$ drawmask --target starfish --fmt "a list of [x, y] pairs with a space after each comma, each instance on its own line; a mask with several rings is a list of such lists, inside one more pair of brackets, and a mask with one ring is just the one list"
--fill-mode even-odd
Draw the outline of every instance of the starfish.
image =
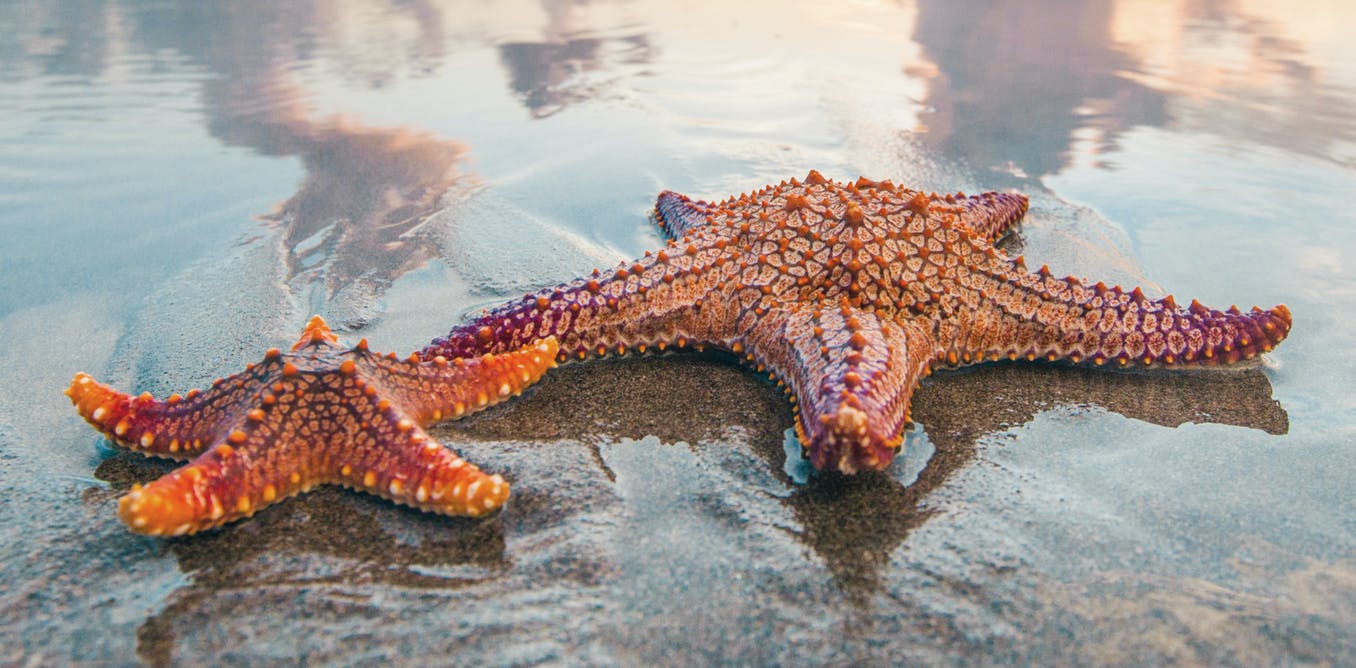
[[698, 201], [666, 190], [659, 195], [654, 215], [668, 236], [666, 247], [634, 261], [502, 305], [436, 339], [419, 354], [467, 357], [511, 350], [548, 336], [559, 340], [561, 359], [679, 348], [716, 348], [734, 353], [784, 386], [794, 406], [796, 433], [814, 467], [849, 473], [888, 466], [901, 443], [912, 393], [932, 370], [995, 360], [1040, 360], [1116, 368], [1200, 368], [1241, 363], [1271, 349], [1287, 335], [1293, 321], [1287, 308], [1217, 311], [1194, 301], [1181, 308], [1171, 296], [1151, 300], [1142, 292], [1027, 269], [1021, 257], [1011, 258], [993, 245], [1026, 214], [1027, 197], [1009, 193], [936, 195], [905, 188], [886, 181], [835, 182], [812, 170], [802, 182], [795, 179], [719, 202]]
[[510, 488], [499, 475], [488, 475], [430, 437], [423, 428], [444, 418], [459, 418], [519, 393], [555, 364], [556, 341], [548, 337], [500, 354], [488, 353], [468, 359], [412, 355], [406, 359], [371, 352], [365, 338], [352, 348], [344, 347], [319, 316], [312, 318], [290, 353], [272, 349], [242, 373], [215, 381], [209, 389], [156, 400], [148, 392], [134, 398], [97, 383], [88, 374], [77, 374], [66, 392], [83, 418], [121, 447], [148, 455], [192, 461], [143, 487], [137, 485], [119, 501], [119, 516], [132, 530], [149, 535], [185, 535], [246, 517], [269, 505], [323, 483], [335, 483], [438, 514], [480, 516], [503, 505]]

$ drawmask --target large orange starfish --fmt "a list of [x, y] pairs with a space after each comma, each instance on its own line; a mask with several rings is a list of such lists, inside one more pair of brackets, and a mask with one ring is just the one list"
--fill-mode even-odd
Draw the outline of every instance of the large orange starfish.
[[1026, 269], [1021, 258], [1011, 259], [993, 245], [1027, 210], [1027, 198], [1011, 193], [931, 195], [881, 181], [833, 182], [812, 170], [807, 177], [711, 204], [666, 191], [659, 196], [655, 214], [670, 236], [667, 248], [616, 268], [503, 305], [433, 341], [421, 354], [462, 357], [509, 350], [548, 335], [559, 339], [562, 357], [705, 345], [733, 352], [786, 384], [797, 413], [796, 430], [814, 466], [848, 473], [887, 466], [901, 441], [913, 390], [932, 369], [1000, 359], [1057, 360], [1090, 365], [1185, 368], [1235, 363], [1269, 350], [1287, 335], [1292, 319], [1286, 306], [1248, 312], [1212, 310], [1194, 301], [1183, 309], [1170, 296], [1151, 300], [1141, 292]]
[[77, 374], [66, 392], [83, 417], [119, 445], [144, 454], [193, 461], [120, 499], [119, 515], [132, 530], [149, 535], [184, 535], [248, 516], [279, 500], [324, 483], [336, 483], [434, 513], [477, 516], [501, 506], [510, 490], [499, 475], [488, 475], [429, 437], [423, 428], [446, 417], [455, 419], [519, 393], [554, 364], [557, 346], [550, 337], [502, 354], [450, 360], [434, 355], [403, 360], [370, 352], [365, 338], [352, 348], [342, 347], [321, 318], [313, 318], [289, 354], [274, 348], [240, 374], [215, 381], [210, 389], [156, 400], [148, 394], [134, 397], [114, 391], [84, 374]]

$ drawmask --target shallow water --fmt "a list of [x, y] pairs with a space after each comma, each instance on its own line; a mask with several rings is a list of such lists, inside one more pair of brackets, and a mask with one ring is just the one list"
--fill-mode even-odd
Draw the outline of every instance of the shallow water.
[[[1346, 334], [1355, 328], [1356, 47], [1347, 35], [1356, 15], [1344, 2], [750, 2], [744, 3], [472, 2], [56, 2], [0, 5], [0, 388], [0, 664], [178, 662], [657, 663], [1356, 663], [1355, 361]], [[322, 489], [201, 537], [163, 541], [132, 536], [114, 518], [117, 496], [168, 466], [106, 449], [60, 393], [76, 370], [159, 396], [206, 383], [289, 341], [312, 312], [385, 350], [414, 350], [481, 307], [642, 253], [660, 242], [646, 216], [659, 189], [720, 198], [815, 169], [837, 179], [866, 175], [939, 191], [1021, 188], [1034, 207], [1009, 249], [1056, 270], [1224, 305], [1289, 305], [1296, 327], [1259, 370], [1213, 375], [1130, 375], [1002, 364], [935, 376], [916, 396], [908, 460], [883, 474], [803, 482], [784, 442], [791, 415], [779, 391], [719, 356], [667, 356], [562, 366], [521, 399], [434, 432], [442, 441], [515, 484], [509, 507], [485, 522], [431, 517], [348, 491]]]

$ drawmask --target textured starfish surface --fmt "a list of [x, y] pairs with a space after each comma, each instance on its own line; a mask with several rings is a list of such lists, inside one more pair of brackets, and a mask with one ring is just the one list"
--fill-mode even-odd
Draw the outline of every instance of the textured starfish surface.
[[497, 474], [489, 476], [428, 436], [423, 428], [444, 418], [457, 418], [518, 394], [556, 363], [557, 342], [548, 337], [505, 352], [451, 360], [435, 355], [404, 358], [370, 352], [365, 339], [352, 348], [343, 347], [321, 318], [313, 318], [290, 353], [274, 349], [242, 373], [215, 381], [210, 389], [156, 400], [148, 394], [134, 397], [110, 389], [85, 374], [77, 374], [66, 392], [82, 416], [121, 447], [148, 455], [193, 461], [143, 487], [136, 487], [120, 501], [119, 516], [132, 530], [149, 535], [184, 535], [248, 516], [272, 503], [326, 482], [381, 495], [398, 503], [441, 514], [478, 516], [502, 506], [510, 487]]
[[803, 182], [793, 180], [718, 202], [699, 201], [668, 191], [659, 195], [655, 214], [669, 237], [667, 247], [621, 266], [502, 305], [434, 340], [421, 354], [465, 357], [511, 350], [548, 335], [559, 340], [562, 359], [676, 347], [714, 347], [733, 352], [785, 385], [795, 406], [797, 433], [813, 465], [846, 473], [887, 467], [903, 438], [912, 392], [933, 369], [1001, 359], [1044, 360], [1113, 367], [1210, 367], [1253, 359], [1285, 338], [1292, 324], [1288, 308], [1216, 311], [1194, 301], [1181, 308], [1171, 296], [1151, 300], [1138, 289], [1128, 290], [1027, 269], [1021, 257], [1011, 259], [993, 245], [1027, 212], [1026, 196], [1003, 193], [935, 195], [879, 181], [834, 182], [812, 170]]

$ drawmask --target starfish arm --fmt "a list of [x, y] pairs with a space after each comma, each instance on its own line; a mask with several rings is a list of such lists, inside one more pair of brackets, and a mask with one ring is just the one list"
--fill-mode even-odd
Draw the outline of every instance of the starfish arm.
[[119, 501], [119, 517], [132, 531], [153, 536], [190, 534], [250, 515], [256, 510], [274, 501], [301, 491], [300, 478], [293, 485], [286, 473], [278, 480], [277, 471], [244, 473], [256, 467], [251, 456], [237, 454], [235, 449], [222, 443], [210, 448], [192, 462], [161, 477], [145, 486], [137, 485]]
[[77, 374], [65, 392], [85, 420], [119, 446], [151, 456], [187, 460], [199, 454], [224, 435], [230, 424], [242, 418], [245, 409], [239, 408], [240, 398], [260, 393], [269, 370], [281, 367], [280, 354], [271, 349], [263, 362], [249, 367], [245, 372], [215, 381], [207, 391], [192, 390], [185, 395], [174, 394], [163, 400], [157, 400], [148, 393], [131, 396], [97, 382], [86, 373]]
[[498, 474], [489, 475], [433, 439], [422, 428], [408, 426], [408, 418], [393, 414], [385, 423], [373, 428], [371, 439], [358, 439], [351, 452], [352, 461], [339, 465], [338, 482], [353, 489], [374, 494], [401, 504], [440, 514], [477, 517], [501, 507], [509, 495], [509, 485]]
[[486, 312], [471, 321], [453, 328], [447, 335], [433, 340], [420, 354], [423, 359], [469, 357], [512, 350], [545, 337], [554, 337], [559, 343], [559, 360], [617, 353], [716, 343], [684, 323], [708, 319], [701, 312], [721, 307], [719, 294], [737, 268], [723, 253], [724, 244], [714, 241], [714, 231], [708, 229], [693, 243], [675, 244], [630, 263], [621, 263], [612, 273], [594, 272], [594, 276], [539, 291]]
[[988, 307], [975, 309], [967, 316], [965, 325], [951, 338], [955, 343], [947, 356], [950, 362], [1005, 358], [1046, 359], [1101, 365], [1184, 368], [1226, 365], [1251, 360], [1275, 347], [1288, 334], [1293, 320], [1284, 304], [1265, 310], [1254, 306], [1248, 313], [1233, 307], [1223, 311], [1207, 307], [1194, 300], [1187, 308], [1179, 307], [1172, 296], [1149, 300], [1138, 287], [1130, 291], [1097, 283], [1089, 287], [1074, 277], [1054, 278], [1044, 266], [1039, 272], [1026, 272], [1019, 262], [1000, 259], [1006, 265], [1001, 273], [974, 278], [982, 287]]
[[963, 193], [947, 196], [947, 200], [954, 199], [960, 206], [960, 222], [985, 240], [991, 243], [998, 241], [1026, 215], [1029, 203], [1025, 195], [1018, 193], [988, 192], [967, 197]]
[[833, 468], [849, 475], [863, 469], [882, 469], [889, 465], [902, 439], [902, 430], [908, 422], [910, 398], [935, 355], [935, 344], [929, 331], [913, 320], [894, 321], [854, 307], [804, 304], [761, 319], [744, 340], [752, 360], [768, 367], [788, 385], [795, 399], [797, 436], [809, 452], [810, 461], [817, 469]]
[[364, 390], [383, 399], [385, 406], [396, 405], [420, 426], [428, 426], [447, 418], [459, 418], [519, 394], [555, 365], [558, 346], [554, 337], [547, 338], [499, 355], [488, 353], [479, 357], [447, 359], [439, 355], [427, 360], [413, 356], [404, 360], [364, 352], [355, 358], [355, 371], [365, 377], [374, 379]]
[[[334, 407], [318, 408], [313, 401], [298, 401], [295, 407], [283, 402], [261, 423], [243, 425], [188, 464], [142, 487], [137, 485], [119, 502], [119, 517], [131, 530], [148, 535], [186, 535], [213, 528], [254, 514], [280, 500], [305, 491], [317, 484], [334, 482], [424, 510], [441, 514], [479, 516], [502, 505], [509, 493], [508, 486], [498, 475], [489, 476], [434, 440], [399, 413], [378, 416]], [[328, 420], [331, 429], [320, 430], [318, 419]]]

